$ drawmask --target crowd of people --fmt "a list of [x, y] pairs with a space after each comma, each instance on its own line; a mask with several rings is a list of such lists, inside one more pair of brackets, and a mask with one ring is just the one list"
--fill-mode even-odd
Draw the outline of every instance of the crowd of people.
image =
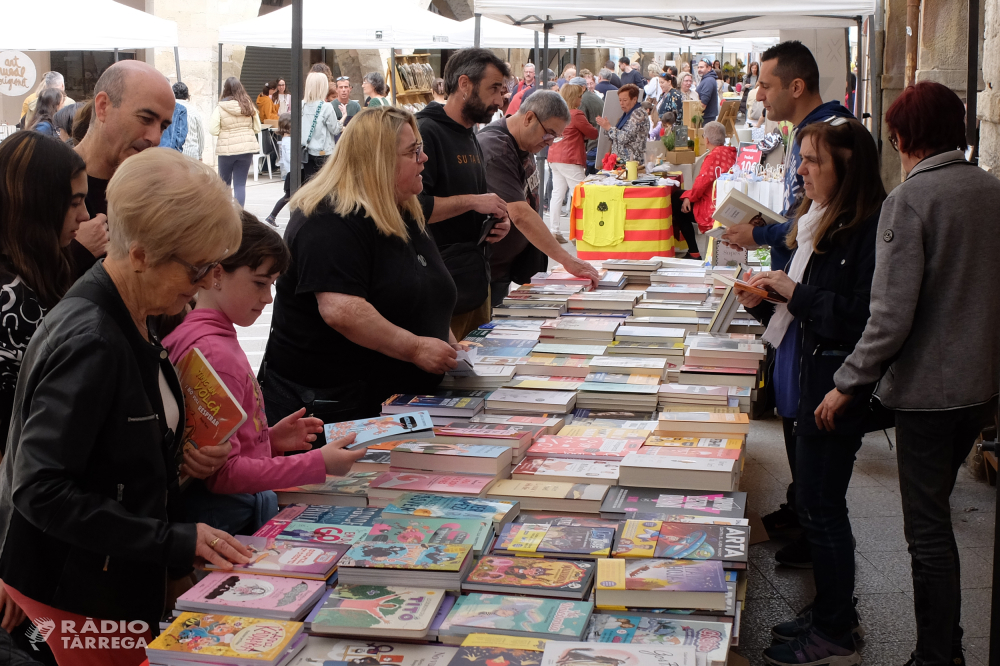
[[[642, 161], [650, 125], [639, 95], [657, 93], [650, 110], [677, 113], [678, 99], [702, 102], [710, 171], [726, 170], [735, 158], [722, 125], [707, 118], [718, 106], [716, 63], [699, 61], [697, 71], [662, 71], [646, 82], [626, 57], [594, 73], [566, 66], [557, 91], [540, 86], [531, 65], [519, 81], [491, 50], [463, 48], [449, 57], [433, 101], [416, 114], [389, 104], [381, 74], [364, 76], [365, 108], [351, 98], [351, 82], [320, 63], [307, 75], [298, 143], [289, 136], [291, 105], [282, 80], [267, 82], [254, 102], [236, 77], [227, 80], [207, 130], [217, 138], [218, 172], [201, 161], [205, 138], [186, 89], [140, 61], [120, 61], [106, 70], [68, 128], [57, 118], [66, 103], [60, 77], [43, 76], [26, 127], [0, 144], [0, 332], [0, 631], [23, 637], [26, 618], [52, 618], [56, 635], [37, 658], [60, 664], [135, 664], [175, 596], [191, 585], [192, 565], [208, 561], [226, 570], [250, 554], [232, 535], [252, 532], [278, 511], [274, 489], [345, 473], [364, 450], [346, 450], [351, 438], [322, 443], [322, 424], [378, 415], [389, 394], [431, 392], [456, 361], [462, 337], [488, 320], [513, 283], [523, 283], [552, 260], [596, 286], [597, 271], [565, 249], [556, 222], [564, 194], [584, 176], [588, 145], [602, 127], [622, 157]], [[744, 308], [766, 325], [765, 341], [775, 350], [772, 382], [792, 477], [783, 506], [763, 519], [771, 537], [795, 537], [775, 555], [780, 563], [813, 567], [816, 599], [802, 614], [776, 625], [765, 658], [771, 664], [856, 663], [864, 625], [854, 605], [855, 564], [846, 493], [863, 434], [895, 423], [905, 532], [912, 563], [917, 636], [913, 665], [963, 663], [959, 563], [948, 503], [958, 470], [979, 431], [995, 417], [1000, 373], [1000, 301], [980, 255], [998, 242], [981, 210], [1000, 204], [1000, 182], [965, 161], [964, 106], [953, 91], [928, 81], [906, 89], [885, 113], [891, 144], [900, 154], [907, 180], [887, 196], [872, 135], [838, 102], [822, 102], [816, 60], [800, 42], [785, 42], [767, 50], [739, 85], [751, 86], [770, 119], [795, 126], [785, 161], [785, 224], [731, 227], [723, 239], [737, 248], [771, 247], [771, 269], [746, 277], [784, 299], [779, 305], [742, 292]], [[173, 364], [197, 346], [251, 417], [220, 446], [181, 449], [184, 400]], [[284, 237], [243, 209], [246, 176], [263, 120], [277, 119], [287, 168], [302, 168], [305, 185], [277, 203], [293, 211]], [[83, 658], [58, 639], [60, 621], [127, 620], [132, 648], [96, 649]], [[274, 298], [271, 333], [257, 378], [237, 340], [235, 327], [252, 325]], [[708, 173], [678, 199], [702, 230], [712, 210]], [[547, 149], [555, 183], [548, 224], [538, 213], [541, 185], [534, 156]], [[603, 117], [600, 95], [615, 91], [623, 116], [614, 124]]]

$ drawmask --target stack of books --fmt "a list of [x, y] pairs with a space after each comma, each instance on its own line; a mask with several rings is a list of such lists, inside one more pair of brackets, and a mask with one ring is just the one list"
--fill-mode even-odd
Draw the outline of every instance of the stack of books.
[[617, 484], [619, 475], [619, 462], [615, 460], [599, 460], [541, 457], [527, 457], [514, 468], [511, 476], [513, 480], [544, 482]]
[[531, 430], [534, 437], [544, 434], [557, 434], [565, 424], [565, 418], [553, 416], [549, 417], [516, 415], [498, 415], [482, 414], [472, 419], [472, 423], [478, 423], [500, 425], [516, 428], [522, 428]]
[[604, 557], [610, 557], [616, 534], [616, 527], [593, 527], [586, 525], [563, 525], [547, 523], [513, 523], [506, 526], [499, 535], [492, 549], [493, 555], [579, 559], [596, 559]]
[[364, 541], [386, 543], [420, 543], [433, 545], [450, 544], [466, 544], [472, 546], [474, 555], [478, 556], [487, 548], [495, 533], [491, 520], [473, 519], [437, 518], [421, 517], [397, 518], [382, 516], [372, 526]]
[[530, 415], [535, 414], [566, 414], [572, 411], [575, 405], [576, 393], [569, 391], [550, 391], [507, 389], [503, 388], [495, 391], [487, 398], [486, 405], [487, 414], [505, 414], [509, 415], [518, 414]]
[[658, 405], [659, 378], [653, 375], [635, 374], [616, 374], [602, 372], [590, 374], [578, 390], [577, 407], [588, 409], [616, 409], [640, 411], [654, 411]]
[[624, 315], [631, 314], [634, 306], [642, 295], [641, 291], [621, 290], [607, 290], [609, 291], [589, 292], [574, 294], [567, 299], [567, 313], [614, 314]]
[[[428, 413], [435, 425], [445, 422], [451, 422], [457, 420], [467, 420], [482, 412], [485, 406], [485, 396], [487, 391], [444, 391], [434, 395], [413, 395], [397, 394], [392, 396], [382, 404], [382, 415], [392, 415], [422, 410]], [[459, 395], [465, 393], [471, 395]]]
[[518, 557], [515, 552], [514, 556], [483, 556], [462, 583], [462, 591], [467, 592], [479, 592], [502, 595], [528, 595], [534, 597], [562, 598], [582, 601], [590, 597], [596, 566], [595, 562], [562, 560], [534, 557]]
[[[580, 640], [584, 634], [593, 611], [593, 604], [589, 601], [572, 601], [522, 596], [506, 596], [490, 594], [472, 593], [460, 597], [439, 630], [439, 641], [448, 644], [460, 644], [468, 634], [485, 632], [505, 636], [519, 636], [535, 639], [558, 640]], [[534, 652], [536, 660], [540, 653]]]
[[585, 484], [503, 480], [496, 483], [487, 495], [489, 499], [518, 502], [524, 510], [535, 511], [561, 511], [577, 513], [599, 513], [610, 486], [603, 484]]
[[730, 399], [730, 392], [735, 387], [720, 386], [692, 385], [669, 383], [659, 386], [659, 401], [658, 406], [661, 410], [672, 411], [694, 411], [717, 412], [723, 413], [740, 411], [737, 398]]
[[493, 316], [499, 318], [507, 317], [514, 318], [534, 318], [547, 319], [560, 316], [568, 310], [565, 302], [546, 302], [535, 299], [516, 299], [509, 304], [505, 303], [492, 309]]
[[[349, 546], [344, 544], [310, 543], [259, 536], [236, 535], [235, 538], [251, 551], [251, 561], [246, 564], [234, 564], [232, 569], [222, 573], [237, 573], [258, 576], [270, 576], [322, 582], [328, 581], [336, 571], [338, 561], [349, 550]], [[212, 571], [220, 571], [216, 564], [207, 563], [205, 569]]]
[[459, 445], [483, 445], [509, 448], [511, 455], [511, 464], [519, 462], [524, 456], [527, 450], [537, 435], [543, 428], [527, 424], [501, 423], [470, 423], [452, 427], [442, 427], [435, 430], [436, 434], [435, 441]]
[[667, 362], [665, 358], [659, 358], [639, 356], [614, 356], [606, 355], [592, 358], [589, 364], [589, 369], [593, 372], [597, 373], [601, 372], [613, 374], [635, 374], [655, 376], [661, 379], [665, 378], [667, 367]]
[[731, 367], [757, 370], [766, 355], [765, 346], [751, 335], [733, 334], [723, 334], [715, 335], [702, 333], [688, 336], [685, 341], [686, 348], [685, 365], [692, 366]]
[[287, 664], [306, 646], [307, 636], [303, 634], [304, 623], [239, 615], [239, 616], [211, 613], [182, 612], [145, 649], [151, 664], [213, 664], [224, 663], [239, 666], [259, 665], [276, 666]]
[[492, 521], [495, 529], [499, 529], [516, 518], [520, 511], [519, 503], [515, 501], [460, 497], [452, 497], [423, 493], [407, 493], [399, 497], [384, 508], [381, 513], [382, 518], [393, 518], [416, 519], [427, 517], [457, 519], [474, 519], [484, 521]]
[[581, 377], [566, 377], [539, 375], [517, 375], [510, 380], [504, 388], [570, 391], [579, 390], [580, 386], [585, 382], [585, 378]]
[[651, 274], [658, 270], [662, 264], [659, 259], [642, 260], [624, 259], [607, 259], [602, 262], [603, 268], [615, 271], [621, 271], [627, 278], [629, 284], [650, 284]]
[[730, 459], [736, 461], [738, 469], [742, 471], [745, 449], [743, 439], [684, 438], [663, 437], [654, 435], [648, 438], [639, 453], [645, 455], [655, 455], [671, 457], [684, 457], [718, 459]]
[[[557, 265], [547, 272], [539, 272], [532, 276], [531, 281], [531, 285], [568, 285], [578, 287], [589, 290], [592, 286], [589, 278], [578, 277], [568, 272], [561, 266]], [[603, 280], [608, 270], [601, 268], [597, 268], [598, 278]]]
[[712, 523], [719, 521], [739, 521], [731, 524], [747, 524], [745, 517], [747, 496], [745, 492], [706, 492], [680, 489], [631, 487], [622, 485], [611, 488], [600, 510], [601, 518], [610, 520], [647, 519], [693, 522], [702, 519], [707, 519]]
[[575, 355], [534, 355], [518, 360], [514, 375], [540, 375], [578, 377], [586, 377], [590, 372], [590, 363], [592, 356]]
[[595, 591], [595, 601], [598, 608], [618, 609], [625, 608], [654, 609], [695, 609], [713, 611], [725, 611], [727, 604], [726, 596], [728, 589], [722, 563], [713, 560], [636, 559], [615, 558], [598, 560], [598, 578], [600, 582]]
[[672, 346], [685, 341], [685, 334], [684, 329], [668, 327], [644, 326], [635, 326], [626, 324], [621, 326], [615, 333], [614, 340], [621, 342], [656, 343]]
[[506, 478], [510, 471], [512, 462], [512, 449], [507, 446], [484, 445], [476, 444], [474, 439], [466, 438], [465, 442], [445, 442], [437, 439], [406, 442], [401, 443], [390, 452], [391, 460], [390, 471], [407, 472], [457, 473], [461, 474], [482, 475], [494, 478]]
[[[631, 644], [641, 648], [650, 644], [660, 644], [664, 636], [677, 637], [678, 642], [683, 640], [683, 646], [691, 646], [696, 652], [694, 663], [705, 666], [725, 666], [728, 658], [732, 627], [731, 623], [633, 615], [620, 612], [595, 614], [589, 627], [586, 638], [589, 643], [614, 643], [614, 646], [596, 646], [598, 650], [604, 647], [615, 648]], [[642, 663], [640, 658], [636, 663]]]
[[315, 504], [324, 504], [334, 506], [357, 507], [363, 507], [368, 505], [367, 495], [370, 485], [379, 475], [379, 471], [353, 471], [342, 477], [328, 475], [325, 482], [316, 484], [309, 484], [276, 490], [279, 504], [283, 505], [296, 503]]
[[621, 322], [619, 318], [603, 317], [584, 317], [563, 317], [545, 321], [541, 327], [539, 342], [546, 343], [605, 346], [616, 338], [615, 334]]
[[695, 490], [712, 491], [734, 491], [738, 486], [740, 468], [739, 459], [711, 456], [669, 455], [669, 449], [665, 455], [660, 450], [651, 454], [637, 453], [626, 455], [621, 461], [619, 471], [619, 482], [623, 485], [654, 488], [678, 486], [683, 485]]
[[286, 506], [254, 533], [254, 537], [279, 538], [289, 525], [296, 523], [300, 525], [312, 524], [323, 525], [370, 526], [380, 513], [379, 509], [371, 507], [337, 507], [325, 505], [312, 505], [299, 503]]
[[699, 412], [664, 412], [659, 415], [657, 428], [654, 434], [669, 437], [688, 437], [726, 439], [735, 438], [744, 440], [749, 432], [749, 417], [745, 414], [723, 414]]
[[528, 458], [562, 458], [582, 460], [613, 460], [620, 461], [629, 454], [638, 453], [645, 441], [644, 437], [618, 438], [571, 436], [558, 435], [556, 436], [540, 436], [529, 448], [527, 454]]
[[[368, 585], [352, 584], [339, 586], [328, 592], [307, 619], [310, 633], [317, 635], [340, 635], [381, 639], [392, 638], [418, 640], [427, 638], [430, 628], [446, 597], [445, 590], [441, 588], [430, 589], [413, 586]], [[330, 663], [328, 659], [336, 653], [332, 648], [317, 655], [320, 659], [301, 663]], [[344, 651], [345, 658], [350, 654]]]
[[714, 560], [722, 562], [724, 568], [734, 570], [746, 570], [750, 530], [749, 526], [721, 525], [703, 525], [679, 522], [634, 519], [625, 521], [618, 531], [613, 557], [636, 558], [657, 558], [696, 560]]
[[607, 271], [605, 275], [599, 280], [598, 288], [600, 289], [621, 290], [628, 282], [628, 278], [623, 271]]
[[[650, 276], [651, 284], [656, 285], [662, 284], [681, 285], [689, 284], [702, 286], [706, 284], [706, 268], [688, 268], [666, 267], [658, 270]], [[708, 280], [711, 280], [711, 274], [708, 270]]]
[[506, 363], [486, 363], [478, 362], [473, 365], [471, 374], [460, 376], [445, 374], [440, 385], [440, 389], [464, 389], [468, 390], [479, 389], [493, 389], [498, 388], [511, 378], [515, 371], [515, 365]]
[[369, 506], [384, 507], [403, 494], [414, 492], [473, 497], [483, 497], [495, 481], [496, 477], [465, 474], [438, 474], [414, 472], [388, 471], [373, 482], [369, 489]]
[[297, 580], [292, 578], [266, 577], [248, 573], [234, 572], [214, 572], [209, 574], [176, 600], [176, 610], [221, 614], [248, 614], [256, 617], [294, 621], [302, 620], [314, 606], [326, 589], [325, 581]]
[[644, 301], [649, 302], [663, 301], [674, 302], [689, 302], [699, 304], [704, 303], [711, 293], [711, 287], [706, 285], [702, 286], [696, 285], [652, 285], [645, 290]]
[[338, 566], [339, 584], [344, 585], [404, 585], [420, 588], [438, 588], [457, 591], [474, 562], [471, 544], [427, 544], [363, 542], [353, 546], [341, 560]]

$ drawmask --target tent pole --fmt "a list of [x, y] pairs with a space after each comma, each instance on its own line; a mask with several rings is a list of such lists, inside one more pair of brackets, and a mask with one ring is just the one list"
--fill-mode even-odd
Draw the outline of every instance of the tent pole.
[[882, 114], [882, 76], [885, 30], [885, 9], [884, 0], [876, 0], [875, 13], [872, 18], [869, 40], [870, 59], [869, 64], [869, 73], [872, 123], [871, 128], [874, 139], [880, 155], [882, 150], [881, 132]]
[[[546, 159], [537, 154], [536, 159], [536, 170], [539, 177], [539, 183], [537, 207], [538, 214], [543, 218], [545, 191], [547, 181], [546, 172]], [[541, 89], [546, 91], [548, 80], [549, 48], [549, 34], [552, 27], [552, 23], [544, 23], [544, 42], [541, 69]], [[550, 18], [546, 16], [547, 21]], [[536, 72], [536, 80], [538, 75]]]
[[326, 47], [321, 47], [321, 60], [325, 65], [326, 63]]
[[173, 47], [175, 63], [176, 82], [179, 83], [181, 82], [180, 64], [179, 53], [179, 49], [176, 45], [175, 47]]
[[[968, 0], [969, 13], [968, 18], [967, 99], [967, 142], [978, 147], [977, 114], [977, 106], [979, 67], [978, 44], [983, 32], [979, 25], [979, 18], [980, 0]], [[1000, 630], [1000, 616], [993, 619], [991, 635], [996, 639], [996, 632]], [[997, 612], [999, 591], [994, 596], [993, 609]], [[994, 590], [997, 582], [998, 571], [994, 574]], [[994, 660], [992, 647], [990, 661]], [[978, 148], [972, 155], [979, 153]], [[1000, 643], [998, 643], [998, 652], [1000, 652]]]
[[218, 45], [218, 96], [221, 100], [222, 86], [222, 66], [223, 44], [220, 42]]
[[[538, 31], [534, 31], [534, 43], [533, 64], [535, 64], [537, 71], [540, 60], [539, 55], [539, 36]], [[540, 72], [536, 71], [536, 79]]]
[[390, 83], [392, 95], [392, 101], [394, 106], [397, 105], [397, 96], [398, 86], [395, 61], [396, 50], [393, 46], [391, 50], [389, 69]]
[[864, 124], [864, 116], [866, 87], [864, 77], [865, 70], [864, 63], [865, 53], [863, 47], [863, 20], [861, 16], [857, 16], [857, 53], [856, 70], [857, 68], [855, 99], [855, 107], [854, 112], [856, 117]]
[[474, 47], [479, 48], [481, 44], [481, 16], [480, 12], [475, 14], [474, 31]]
[[542, 76], [541, 80], [544, 87], [548, 82], [549, 48], [549, 33], [553, 25], [547, 22], [544, 26], [544, 41], [542, 57]]
[[[304, 82], [302, 62], [303, 30], [303, 0], [292, 0], [291, 68], [290, 95], [293, 100], [304, 100]], [[289, 190], [293, 195], [302, 184], [302, 169], [298, 158], [299, 150], [293, 150], [290, 173]], [[300, 145], [302, 134], [302, 113], [300, 104], [292, 104], [291, 123], [291, 136], [296, 138], [292, 141], [292, 146]]]
[[577, 35], [577, 42], [574, 63], [577, 68], [578, 75], [581, 68], [581, 61], [582, 33], [578, 32]]
[[116, 46], [114, 49], [114, 62], [118, 62], [119, 60], [119, 50]]

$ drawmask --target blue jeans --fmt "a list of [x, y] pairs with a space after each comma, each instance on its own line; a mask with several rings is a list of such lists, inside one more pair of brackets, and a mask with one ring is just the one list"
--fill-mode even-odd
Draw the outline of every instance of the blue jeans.
[[210, 491], [201, 480], [193, 479], [180, 495], [184, 522], [204, 523], [232, 534], [252, 534], [264, 524], [278, 513], [277, 497], [273, 491], [264, 491], [254, 494], [245, 493], [235, 494], [217, 494]]
[[904, 522], [904, 532], [911, 558], [917, 638], [915, 654], [915, 666], [942, 666], [952, 663], [952, 656], [958, 653], [962, 642], [963, 631], [960, 625], [961, 596], [959, 555], [951, 522], [950, 495], [954, 487], [958, 471], [982, 428], [992, 420], [997, 405], [994, 400], [983, 405], [944, 411], [899, 411], [895, 412], [898, 469]]
[[798, 436], [796, 441], [795, 466], [796, 509], [811, 550], [816, 594], [813, 610], [813, 624], [829, 636], [839, 637], [849, 632], [855, 617], [853, 598], [855, 578], [854, 549], [846, 499], [856, 453], [861, 447], [861, 435], [840, 435], [834, 434]]

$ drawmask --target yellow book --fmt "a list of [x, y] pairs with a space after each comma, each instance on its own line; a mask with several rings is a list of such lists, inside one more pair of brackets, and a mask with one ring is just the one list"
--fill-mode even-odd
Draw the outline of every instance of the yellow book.
[[212, 446], [217, 445], [227, 440], [247, 418], [246, 413], [199, 350], [193, 347], [176, 365], [182, 392], [184, 396], [185, 424], [181, 448]]
[[470, 647], [503, 648], [517, 650], [544, 651], [547, 640], [543, 639], [480, 633], [468, 634], [460, 646]]
[[507, 550], [514, 551], [521, 553], [535, 553], [538, 547], [542, 542], [547, 533], [548, 525], [532, 525], [518, 531], [518, 533], [508, 547]]
[[625, 521], [618, 545], [613, 556], [629, 558], [653, 558], [657, 543], [662, 521], [630, 520]]
[[646, 439], [644, 446], [679, 447], [692, 447], [715, 448], [741, 449], [743, 444], [743, 439], [720, 439], [704, 438], [682, 437], [669, 437], [653, 435]]
[[564, 426], [558, 433], [559, 436], [593, 437], [599, 437], [611, 439], [647, 438], [652, 432], [652, 430], [640, 429], [630, 429], [609, 427], [591, 426], [571, 426]]
[[158, 662], [158, 657], [173, 661], [185, 659], [187, 655], [197, 655], [201, 658], [218, 657], [209, 661], [221, 660], [247, 662], [277, 663], [302, 633], [304, 623], [250, 617], [184, 612], [147, 647], [147, 654], [153, 662]]

